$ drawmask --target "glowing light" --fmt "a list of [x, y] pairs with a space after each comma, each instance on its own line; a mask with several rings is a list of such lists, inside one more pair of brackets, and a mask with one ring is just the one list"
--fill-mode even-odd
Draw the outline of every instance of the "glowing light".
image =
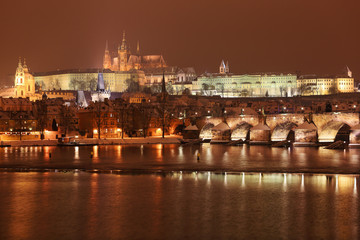
[[97, 134], [98, 132], [97, 128], [96, 130], [95, 128], [93, 131], [94, 134]]
[[119, 132], [122, 130], [119, 128], [116, 130]]

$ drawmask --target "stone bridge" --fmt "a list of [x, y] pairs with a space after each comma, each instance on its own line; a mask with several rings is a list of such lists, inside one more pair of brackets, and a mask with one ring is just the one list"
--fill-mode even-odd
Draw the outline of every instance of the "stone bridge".
[[[259, 142], [274, 142], [288, 140], [301, 144], [321, 142], [333, 142], [339, 140], [343, 140], [355, 144], [360, 144], [360, 136], [359, 113], [338, 113], [333, 112], [329, 113], [315, 114], [310, 115], [306, 114], [276, 114], [264, 116], [260, 115], [243, 115], [238, 117], [218, 118], [214, 118], [210, 117], [199, 120], [196, 124], [200, 130], [200, 138], [207, 139], [213, 139], [214, 135], [228, 135], [231, 140], [249, 140], [254, 143]], [[227, 123], [220, 126], [219, 123]]]

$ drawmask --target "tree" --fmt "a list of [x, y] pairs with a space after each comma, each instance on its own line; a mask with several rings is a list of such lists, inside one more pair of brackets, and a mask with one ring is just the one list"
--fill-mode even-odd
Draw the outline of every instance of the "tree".
[[10, 116], [10, 119], [14, 121], [14, 128], [13, 130], [20, 133], [20, 142], [22, 139], [22, 133], [24, 129], [24, 122], [25, 116], [24, 112], [20, 111], [16, 111], [18, 112], [12, 112]]
[[332, 106], [330, 102], [328, 102], [330, 101], [326, 102], [325, 111], [326, 112], [332, 112]]
[[36, 101], [35, 105], [36, 107], [36, 113], [37, 125], [39, 132], [40, 130], [41, 140], [45, 139], [44, 138], [44, 133], [45, 129], [47, 126], [47, 111], [47, 100], [45, 99], [40, 100]]
[[76, 78], [72, 78], [69, 83], [69, 87], [74, 90], [77, 90], [78, 88], [78, 82], [79, 82]]
[[61, 105], [60, 110], [60, 125], [63, 130], [64, 130], [64, 135], [66, 136], [69, 129], [71, 125], [72, 121], [74, 117], [74, 115], [71, 108], [70, 107], [65, 105]]
[[174, 90], [172, 85], [169, 81], [168, 84], [166, 86], [166, 91], [171, 95], [175, 94], [174, 93]]
[[136, 92], [140, 91], [140, 87], [139, 82], [136, 81], [132, 79], [128, 79], [126, 80], [127, 88], [126, 92]]
[[145, 139], [146, 138], [148, 129], [150, 124], [151, 119], [153, 114], [153, 109], [151, 105], [145, 100], [147, 99], [142, 99], [142, 101], [140, 105], [139, 104], [139, 108], [141, 115], [141, 122], [143, 131], [143, 135]]
[[144, 87], [142, 91], [143, 92], [147, 94], [151, 94], [151, 88], [149, 87]]
[[55, 78], [57, 79], [51, 79], [50, 84], [52, 89], [60, 89], [60, 84], [59, 79]]
[[191, 95], [191, 92], [189, 88], [185, 88], [182, 92], [182, 95]]
[[331, 86], [329, 89], [329, 94], [337, 94], [338, 92], [338, 90], [336, 86]]
[[241, 90], [241, 93], [240, 93], [242, 97], [246, 97], [249, 96], [249, 91], [246, 89]]
[[35, 91], [38, 92], [41, 88], [41, 86], [42, 84], [38, 82], [35, 82]]
[[109, 105], [108, 104], [110, 103], [106, 102], [97, 101], [93, 103], [92, 110], [93, 118], [95, 122], [95, 125], [97, 129], [98, 135], [98, 139], [101, 139], [101, 129], [105, 124], [106, 126], [106, 120], [105, 118], [108, 112]]
[[123, 140], [124, 136], [124, 132], [129, 128], [129, 119], [131, 115], [131, 110], [132, 106], [124, 101], [123, 99], [116, 99], [115, 102], [115, 110], [117, 114], [117, 119], [118, 127], [122, 128], [121, 129], [121, 137]]
[[208, 84], [204, 83], [202, 85], [201, 91], [201, 95], [209, 95], [209, 91], [210, 87]]
[[90, 91], [95, 91], [97, 86], [97, 79], [91, 76], [87, 76], [85, 86], [86, 84], [86, 89]]
[[151, 88], [151, 92], [154, 94], [160, 93], [161, 91], [161, 85], [156, 84], [152, 84], [150, 88]]

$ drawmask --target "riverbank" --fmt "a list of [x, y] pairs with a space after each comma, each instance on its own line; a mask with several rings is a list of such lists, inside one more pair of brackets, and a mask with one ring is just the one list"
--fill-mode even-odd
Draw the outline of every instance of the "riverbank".
[[[116, 138], [106, 139], [77, 139], [76, 142], [80, 144], [85, 144], [108, 145], [118, 145], [141, 144], [179, 144], [182, 137], [176, 136], [167, 136], [164, 138], [159, 137], [135, 138], [128, 138], [120, 139]], [[59, 140], [55, 139], [53, 140], [22, 140], [2, 141], [1, 144], [3, 146], [20, 147], [25, 146], [56, 146]]]

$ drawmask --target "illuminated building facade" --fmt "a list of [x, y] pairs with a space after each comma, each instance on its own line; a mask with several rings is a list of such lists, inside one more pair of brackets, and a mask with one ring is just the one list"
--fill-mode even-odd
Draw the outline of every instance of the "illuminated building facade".
[[117, 72], [121, 72], [135, 70], [143, 70], [157, 68], [161, 68], [168, 67], [162, 55], [141, 55], [140, 50], [139, 41], [137, 44], [137, 49], [135, 54], [131, 54], [131, 52], [127, 44], [125, 36], [125, 31], [123, 34], [123, 38], [121, 43], [118, 47], [117, 52], [111, 53], [108, 48], [107, 42], [106, 44], [105, 52], [103, 60], [103, 68], [111, 70]]
[[18, 97], [27, 98], [25, 97], [33, 98], [35, 94], [35, 81], [33, 75], [29, 73], [29, 70], [26, 64], [25, 59], [23, 64], [21, 63], [21, 59], [19, 59], [19, 61], [18, 66], [16, 70], [14, 82], [15, 90], [14, 97]]
[[297, 87], [299, 90], [299, 94], [304, 95], [325, 95], [339, 93], [345, 93], [354, 92], [354, 78], [350, 77], [351, 76], [345, 77], [325, 77], [325, 78], [313, 76], [301, 76], [297, 81]]
[[[98, 73], [103, 70], [95, 69], [87, 69], [83, 70], [67, 70], [50, 72], [42, 73], [35, 73], [34, 75], [35, 82], [40, 86], [42, 90], [86, 90], [90, 91], [96, 89], [97, 83]], [[127, 90], [128, 85], [127, 81], [131, 80], [139, 82], [140, 85], [144, 80], [144, 74], [140, 74], [137, 72], [129, 71], [131, 72], [113, 72], [106, 69], [103, 73], [104, 84], [106, 89], [109, 89], [113, 92], [123, 92]]]
[[273, 97], [283, 97], [287, 96], [290, 97], [296, 95], [297, 91], [297, 76], [294, 74], [253, 74], [237, 75], [229, 73], [229, 66], [227, 62], [226, 66], [223, 60], [219, 69], [219, 73], [213, 74], [205, 74], [197, 78], [197, 81], [192, 81], [192, 94], [197, 95], [205, 95], [210, 96], [215, 95], [219, 95], [223, 97], [262, 97], [266, 96]]

